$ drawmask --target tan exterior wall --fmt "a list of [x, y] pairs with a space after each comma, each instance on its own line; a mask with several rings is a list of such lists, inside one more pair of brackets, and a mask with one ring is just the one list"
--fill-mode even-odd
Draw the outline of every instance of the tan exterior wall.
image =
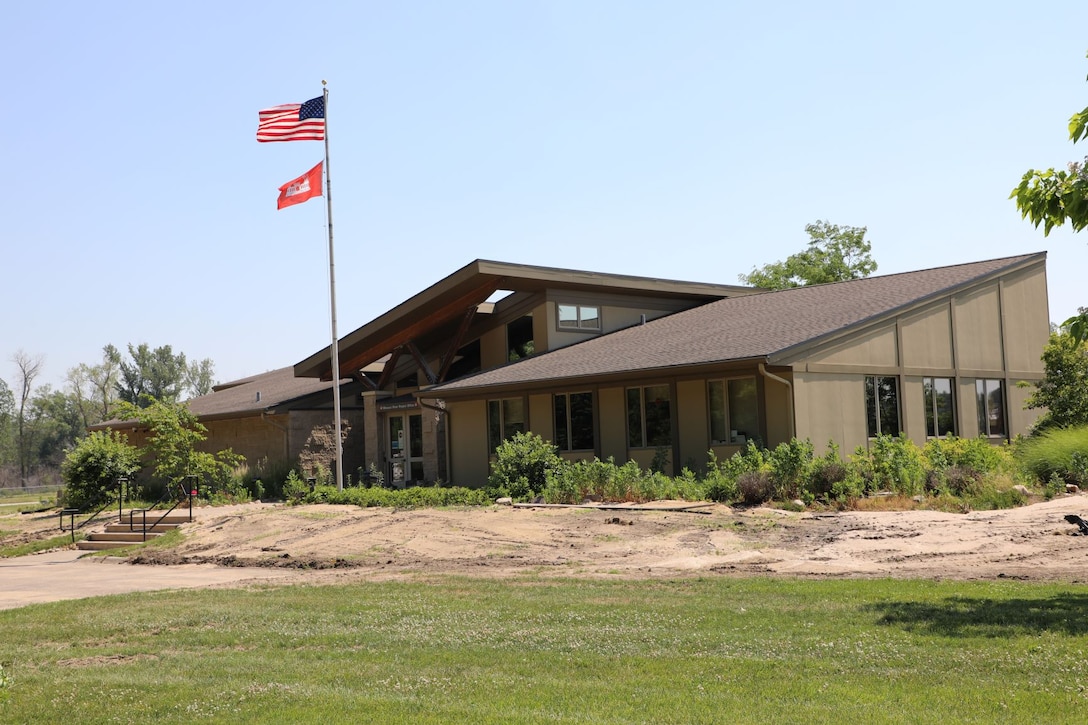
[[286, 414], [273, 416], [241, 418], [230, 420], [211, 421], [204, 423], [208, 431], [208, 437], [199, 448], [211, 452], [230, 448], [236, 453], [243, 455], [250, 466], [259, 465], [261, 461], [280, 463], [288, 461], [290, 457], [288, 446], [288, 430], [289, 418]]
[[998, 372], [1004, 369], [1004, 358], [1002, 350], [1001, 324], [998, 285], [994, 283], [977, 292], [955, 297], [953, 301], [954, 326], [956, 339], [955, 357], [959, 368], [963, 370], [990, 371]]
[[600, 429], [599, 444], [602, 460], [606, 460], [611, 456], [619, 466], [628, 460], [626, 429], [626, 418], [624, 389], [620, 387], [602, 388], [598, 390], [598, 401], [599, 425]]
[[709, 426], [707, 385], [705, 380], [679, 381], [676, 385], [676, 411], [674, 422], [678, 429], [679, 450], [677, 470], [683, 467], [687, 467], [694, 471], [705, 472], [709, 442]]
[[977, 404], [975, 394], [975, 380], [971, 378], [957, 378], [956, 385], [957, 396], [955, 401], [958, 436], [966, 438], [973, 438], [979, 435], [977, 412]]
[[[793, 435], [794, 425], [791, 415], [792, 406], [790, 401], [791, 389], [777, 380], [765, 378], [762, 381], [764, 408], [766, 415], [766, 447], [772, 448], [783, 442], [788, 442]], [[783, 372], [774, 372], [777, 376], [792, 382], [795, 373]]]
[[900, 420], [909, 438], [918, 446], [924, 446], [927, 438], [925, 411], [925, 397], [922, 377], [910, 376], [902, 376], [900, 380], [899, 402], [900, 406]]
[[1028, 410], [1024, 408], [1025, 401], [1035, 390], [1034, 386], [1023, 388], [1017, 387], [1015, 379], [1006, 386], [1008, 400], [1010, 432], [1014, 435], [1018, 433], [1027, 434], [1031, 427], [1042, 414], [1044, 410], [1036, 409]]
[[1031, 372], [1043, 375], [1041, 356], [1049, 337], [1049, 319], [1045, 271], [1041, 266], [1003, 280], [1001, 292], [1007, 363], [1007, 369], [1014, 375]]
[[481, 399], [471, 401], [450, 401], [448, 405], [450, 424], [451, 481], [458, 485], [479, 487], [487, 484], [489, 470], [489, 455], [487, 439], [487, 403]]
[[901, 359], [904, 367], [917, 367], [951, 369], [956, 365], [953, 357], [951, 312], [949, 304], [945, 301], [938, 306], [929, 308], [923, 312], [905, 317], [900, 319], [901, 351]]
[[864, 389], [863, 376], [848, 374], [832, 374], [795, 372], [794, 378], [795, 401], [798, 438], [811, 440], [818, 452], [826, 451], [829, 440], [835, 440], [844, 454], [866, 443], [867, 437], [864, 403]]
[[[562, 298], [563, 303], [595, 305], [600, 308], [602, 330], [598, 331], [576, 332], [558, 329], [556, 300], [552, 299], [543, 305], [534, 309], [534, 334], [538, 343], [537, 351], [557, 349], [599, 334], [605, 334], [641, 323], [642, 314], [646, 316], [647, 321], [666, 315], [683, 308], [682, 303], [665, 304], [666, 310], [647, 305], [625, 306], [609, 304], [601, 299], [590, 296], [579, 296], [574, 298]], [[538, 321], [543, 323], [543, 329], [538, 325]]]
[[528, 429], [548, 441], [554, 442], [554, 422], [552, 412], [552, 394], [537, 394], [528, 396], [528, 409], [527, 413]]
[[480, 339], [481, 368], [486, 370], [504, 364], [508, 362], [508, 352], [505, 325], [500, 326], [485, 333]]
[[860, 365], [889, 366], [898, 365], [898, 355], [896, 329], [894, 323], [852, 339], [847, 343], [827, 351], [816, 353], [807, 359], [812, 362]]

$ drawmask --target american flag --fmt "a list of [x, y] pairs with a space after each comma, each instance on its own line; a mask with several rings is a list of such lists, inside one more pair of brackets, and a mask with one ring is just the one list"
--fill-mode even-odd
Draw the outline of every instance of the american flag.
[[259, 111], [259, 122], [257, 134], [257, 141], [262, 142], [324, 140], [325, 119], [324, 96], [320, 96], [300, 104], [286, 104]]

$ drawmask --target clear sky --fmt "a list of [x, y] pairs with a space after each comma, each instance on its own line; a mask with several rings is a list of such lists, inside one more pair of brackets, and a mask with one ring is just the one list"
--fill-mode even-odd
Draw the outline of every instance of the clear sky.
[[1088, 104], [1088, 1], [1055, 0], [1042, 6], [1007, 1], [809, 2], [746, 3], [686, 0], [323, 2], [44, 2], [8, 4], [0, 28], [0, 66], [5, 112], [0, 115], [0, 270], [0, 378], [13, 385], [17, 349], [46, 358], [41, 382], [59, 385], [70, 366], [98, 362], [103, 344], [146, 343], [213, 360], [221, 382], [296, 363], [329, 343], [328, 259], [323, 199], [276, 211], [277, 187], [312, 167], [324, 154], [320, 142], [257, 144], [257, 110], [316, 97], [328, 80], [338, 326], [342, 336], [476, 258], [734, 285], [739, 274], [802, 249], [805, 224], [818, 220], [868, 228], [880, 274], [1047, 250], [1051, 320], [1062, 321], [1088, 302], [1088, 235], [1057, 229], [1047, 238], [1020, 217], [1008, 195], [1028, 168], [1060, 167], [1088, 151], [1068, 142], [1067, 119]]

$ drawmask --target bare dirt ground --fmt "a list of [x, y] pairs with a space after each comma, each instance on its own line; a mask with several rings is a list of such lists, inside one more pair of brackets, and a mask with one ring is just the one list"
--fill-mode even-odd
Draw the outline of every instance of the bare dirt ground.
[[530, 573], [543, 576], [624, 577], [639, 578], [702, 575], [753, 575], [868, 578], [877, 577], [979, 580], [1007, 578], [1045, 581], [1088, 582], [1088, 538], [1064, 518], [1067, 513], [1088, 516], [1088, 499], [1078, 494], [1011, 510], [954, 514], [929, 511], [796, 513], [767, 508], [732, 508], [719, 504], [684, 512], [659, 510], [677, 502], [620, 509], [491, 507], [484, 509], [436, 510], [361, 509], [345, 506], [297, 506], [258, 504], [202, 509], [197, 521], [184, 527], [186, 541], [174, 550], [137, 555], [132, 561], [150, 564], [207, 563], [335, 572], [337, 577], [398, 578], [445, 574], [498, 577]]
[[[437, 575], [668, 578], [691, 576], [778, 576], [831, 578], [917, 578], [955, 580], [1019, 580], [1088, 583], [1088, 538], [1064, 518], [1068, 513], [1088, 517], [1088, 499], [1081, 493], [1010, 510], [954, 514], [920, 510], [865, 512], [789, 512], [768, 508], [734, 508], [717, 504], [685, 512], [660, 510], [677, 501], [624, 509], [491, 507], [474, 509], [361, 509], [349, 506], [292, 506], [268, 503], [198, 508], [193, 522], [182, 527], [186, 540], [173, 549], [145, 549], [127, 560], [147, 572], [178, 567], [223, 572], [223, 566], [276, 577], [276, 581], [327, 583], [357, 580], [424, 579]], [[39, 535], [29, 523], [16, 534], [9, 516], [0, 516], [1, 543]], [[53, 528], [57, 519], [43, 516], [25, 518]], [[209, 578], [209, 585], [224, 585], [222, 579]]]

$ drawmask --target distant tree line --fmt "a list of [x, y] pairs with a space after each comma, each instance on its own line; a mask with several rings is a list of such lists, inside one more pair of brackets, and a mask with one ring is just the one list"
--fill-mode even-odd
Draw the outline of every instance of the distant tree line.
[[90, 426], [112, 418], [122, 403], [144, 408], [155, 401], [178, 402], [209, 393], [214, 385], [214, 365], [210, 359], [188, 361], [184, 353], [175, 353], [169, 345], [153, 348], [145, 343], [134, 345], [129, 343], [126, 356], [110, 343], [103, 348], [101, 361], [93, 363], [82, 363], [69, 369], [60, 388], [38, 383], [44, 368], [44, 357], [20, 350], [12, 356], [10, 383], [0, 376], [0, 487], [41, 485], [59, 482], [59, 468], [67, 450], [85, 435]]

